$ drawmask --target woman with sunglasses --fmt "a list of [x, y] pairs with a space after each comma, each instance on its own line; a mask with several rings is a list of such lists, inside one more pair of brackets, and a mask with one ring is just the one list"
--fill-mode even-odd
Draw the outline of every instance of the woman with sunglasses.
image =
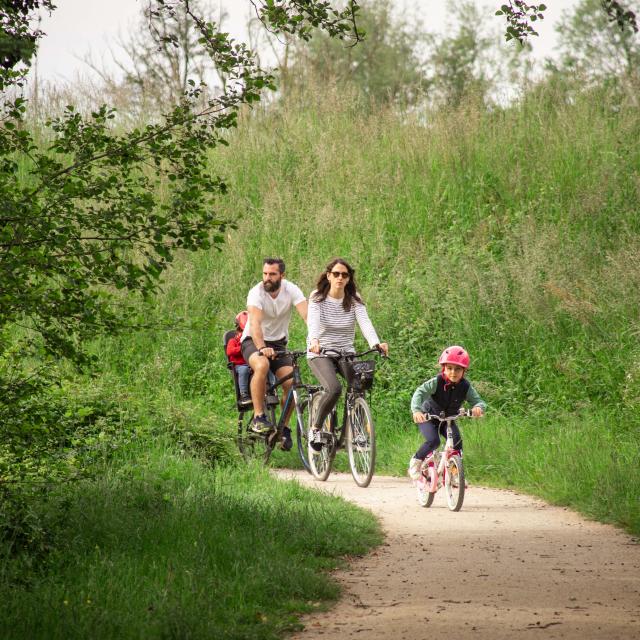
[[308, 331], [307, 344], [309, 365], [324, 390], [315, 413], [312, 428], [315, 433], [310, 435], [311, 446], [318, 451], [322, 445], [318, 438], [314, 437], [325, 419], [336, 405], [341, 394], [342, 386], [336, 375], [339, 371], [337, 358], [320, 355], [322, 349], [354, 353], [355, 327], [357, 323], [370, 348], [376, 347], [387, 356], [389, 345], [380, 342], [369, 317], [365, 306], [357, 291], [353, 269], [344, 259], [335, 258], [328, 265], [317, 281], [316, 288], [310, 295], [308, 313]]

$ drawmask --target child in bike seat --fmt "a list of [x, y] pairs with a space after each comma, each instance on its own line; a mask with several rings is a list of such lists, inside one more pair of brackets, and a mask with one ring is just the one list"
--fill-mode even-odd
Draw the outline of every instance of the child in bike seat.
[[226, 349], [226, 353], [231, 363], [233, 363], [237, 376], [240, 395], [240, 404], [247, 405], [251, 403], [251, 398], [249, 392], [249, 385], [250, 369], [242, 354], [240, 338], [247, 322], [248, 316], [248, 312], [245, 310], [237, 314], [235, 318], [236, 334], [227, 342]]
[[[419, 479], [423, 462], [440, 445], [440, 435], [446, 438], [446, 423], [433, 419], [429, 420], [426, 414], [440, 415], [442, 411], [447, 417], [457, 415], [465, 402], [470, 404], [473, 417], [481, 417], [486, 409], [486, 405], [472, 385], [465, 377], [471, 358], [463, 347], [455, 345], [445, 348], [439, 359], [439, 364], [442, 368], [438, 375], [426, 381], [417, 388], [412, 396], [411, 405], [412, 418], [417, 425], [425, 441], [410, 460], [408, 474], [413, 480]], [[451, 423], [455, 448], [462, 452], [462, 440], [458, 425]]]

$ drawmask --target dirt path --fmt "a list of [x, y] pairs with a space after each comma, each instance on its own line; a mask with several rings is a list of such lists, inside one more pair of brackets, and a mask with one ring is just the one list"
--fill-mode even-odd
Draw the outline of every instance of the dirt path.
[[354, 560], [348, 570], [335, 573], [343, 588], [343, 597], [330, 611], [305, 617], [305, 630], [292, 638], [298, 640], [351, 638], [391, 640], [432, 638], [479, 639], [550, 638], [620, 640], [640, 640], [640, 545], [638, 541], [607, 525], [590, 522], [572, 512], [511, 492], [469, 487], [461, 513], [449, 512], [440, 493], [430, 509], [419, 508], [415, 499], [415, 490], [407, 478], [376, 477], [368, 489], [357, 488], [350, 475], [332, 474], [326, 483], [317, 483], [305, 472], [280, 472], [280, 477], [292, 477], [303, 483], [339, 495], [373, 511], [379, 517], [387, 536], [385, 545], [366, 557]]

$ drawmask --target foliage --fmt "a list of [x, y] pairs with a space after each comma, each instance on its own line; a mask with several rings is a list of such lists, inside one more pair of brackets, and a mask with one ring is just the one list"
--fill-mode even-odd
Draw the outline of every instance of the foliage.
[[[178, 102], [156, 121], [123, 133], [114, 129], [115, 111], [105, 105], [85, 116], [69, 105], [62, 116], [47, 120], [41, 132], [25, 119], [26, 105], [24, 98], [3, 100], [0, 133], [0, 197], [4, 205], [0, 217], [0, 259], [3, 287], [0, 297], [0, 327], [9, 343], [16, 341], [24, 363], [31, 356], [65, 357], [79, 363], [87, 362], [84, 346], [92, 335], [115, 332], [136, 322], [127, 304], [112, 292], [120, 288], [147, 296], [158, 290], [162, 276], [178, 250], [197, 250], [222, 243], [225, 223], [216, 212], [217, 197], [227, 192], [224, 180], [213, 173], [207, 163], [207, 154], [219, 144], [227, 144], [224, 134], [236, 126], [238, 109], [256, 102], [264, 90], [273, 88], [273, 78], [259, 69], [250, 51], [195, 13], [187, 0], [172, 2], [160, 0], [150, 8], [150, 16], [164, 24], [186, 14], [204, 52], [227, 81], [222, 94], [204, 99], [203, 88], [192, 82]], [[349, 27], [340, 14], [332, 14], [326, 3], [303, 3], [303, 7], [293, 9], [294, 24], [282, 28], [308, 36], [306, 22], [344, 36]], [[19, 11], [6, 14], [6, 29], [15, 31], [18, 40], [29, 31], [32, 10], [50, 3], [31, 2]], [[176, 47], [176, 34], [170, 32], [158, 35], [158, 42]], [[282, 7], [279, 15], [268, 15], [272, 25], [279, 26], [289, 9]], [[19, 82], [11, 68], [4, 68], [3, 83]], [[6, 327], [22, 326], [21, 334], [8, 337]], [[30, 376], [25, 365], [19, 373], [25, 386]], [[352, 20], [355, 9], [347, 14]]]
[[[31, 26], [38, 8], [55, 8], [48, 0], [2, 3], [2, 44], [0, 131], [0, 277], [0, 413], [6, 426], [6, 447], [3, 451], [3, 479], [30, 473], [31, 467], [44, 468], [44, 476], [74, 475], [70, 467], [65, 472], [67, 423], [47, 408], [54, 398], [52, 386], [70, 375], [63, 362], [84, 366], [95, 362], [90, 353], [90, 339], [146, 325], [133, 296], [147, 299], [160, 290], [162, 277], [179, 253], [217, 247], [223, 242], [227, 219], [218, 214], [219, 197], [227, 192], [226, 183], [209, 164], [209, 154], [220, 145], [226, 145], [229, 132], [236, 127], [239, 110], [257, 103], [264, 91], [274, 88], [273, 78], [258, 67], [251, 51], [196, 13], [189, 0], [158, 0], [149, 6], [151, 20], [163, 25], [187, 16], [202, 53], [226, 79], [224, 90], [212, 96], [189, 78], [185, 92], [148, 123], [124, 131], [118, 128], [116, 110], [104, 104], [86, 115], [70, 104], [62, 114], [37, 122], [27, 119], [27, 101], [14, 90], [22, 84], [36, 41], [42, 34]], [[304, 2], [267, 15], [272, 28], [281, 28], [308, 38], [310, 26], [326, 29], [344, 38], [353, 26], [355, 8], [345, 14], [332, 12], [328, 3]], [[156, 33], [158, 42], [171, 48], [178, 45], [176, 32]], [[80, 431], [78, 438], [91, 445], [91, 436]], [[294, 23], [281, 24], [289, 14]]]
[[430, 104], [449, 108], [456, 108], [469, 98], [478, 99], [481, 103], [487, 101], [495, 81], [491, 72], [500, 66], [492, 57], [495, 41], [485, 30], [485, 22], [481, 13], [473, 2], [463, 2], [452, 7], [450, 16], [457, 25], [447, 27], [446, 35], [433, 35], [429, 37], [429, 66]]
[[[566, 12], [557, 27], [562, 55], [556, 70], [568, 74], [577, 74], [592, 81], [604, 80], [609, 81], [636, 74], [640, 63], [640, 41], [634, 29], [627, 23], [620, 24], [612, 23], [602, 11], [600, 0], [582, 0], [571, 13]], [[635, 8], [639, 6], [634, 0], [630, 4]]]
[[[504, 16], [507, 23], [505, 34], [506, 40], [516, 39], [522, 44], [531, 36], [539, 35], [532, 25], [538, 21], [544, 19], [544, 13], [547, 9], [546, 4], [530, 5], [521, 0], [508, 0], [508, 4], [503, 4], [494, 14], [498, 16]], [[637, 32], [638, 28], [635, 11], [627, 8], [627, 1], [623, 4], [615, 0], [598, 0], [599, 8], [599, 17], [615, 24], [622, 33], [628, 30]], [[600, 32], [601, 27], [599, 26], [586, 37], [597, 36]]]
[[628, 29], [638, 32], [638, 26], [635, 12], [627, 8], [615, 0], [602, 0], [601, 4], [605, 11], [610, 22], [615, 22], [622, 32]]
[[405, 18], [393, 18], [391, 4], [380, 0], [371, 0], [361, 4], [358, 21], [360, 32], [366, 34], [363, 41], [357, 47], [345, 46], [343, 42], [327, 36], [314, 38], [310, 43], [303, 45], [299, 44], [294, 47], [292, 68], [287, 71], [287, 77], [294, 83], [304, 85], [310, 77], [321, 83], [332, 82], [339, 84], [348, 82], [358, 87], [368, 99], [375, 103], [389, 102], [404, 105], [411, 105], [420, 101], [427, 86], [424, 65], [419, 58], [417, 50], [424, 39], [419, 25]]
[[149, 442], [123, 450], [101, 477], [57, 491], [30, 506], [33, 514], [49, 531], [49, 552], [30, 566], [25, 556], [4, 558], [0, 542], [0, 634], [3, 639], [102, 638], [138, 639], [168, 637], [200, 639], [282, 638], [285, 632], [300, 628], [298, 614], [319, 608], [321, 601], [337, 597], [339, 588], [326, 572], [339, 565], [345, 554], [363, 554], [381, 541], [380, 527], [373, 515], [333, 496], [319, 494], [293, 482], [281, 482], [259, 467], [209, 468], [180, 453], [160, 439], [151, 447]]
[[0, 446], [0, 543], [3, 548], [2, 554], [13, 554], [26, 550], [33, 554], [45, 553], [50, 547], [50, 532], [33, 507], [55, 487], [93, 477], [101, 465], [112, 457], [116, 451], [134, 438], [131, 422], [123, 420], [122, 409], [102, 392], [90, 391], [85, 388], [62, 388], [55, 391], [48, 385], [36, 393], [32, 390], [18, 401], [14, 397], [1, 407], [0, 420], [3, 425], [3, 440]]
[[0, 4], [0, 91], [4, 91], [7, 87], [15, 84], [21, 85], [30, 66], [31, 60], [36, 50], [38, 40], [44, 35], [42, 31], [31, 26], [36, 12], [40, 8], [51, 11], [56, 8], [51, 0], [3, 0]]
[[536, 21], [544, 19], [544, 12], [547, 8], [545, 4], [535, 5], [529, 5], [522, 0], [509, 0], [507, 4], [503, 4], [500, 9], [495, 12], [495, 15], [502, 16], [504, 15], [508, 25], [505, 34], [506, 40], [517, 39], [522, 45], [529, 36], [537, 36], [538, 34], [532, 26]]
[[344, 9], [334, 8], [330, 1], [288, 0], [249, 0], [255, 9], [258, 16], [267, 29], [274, 33], [285, 33], [299, 36], [302, 40], [309, 41], [315, 28], [322, 28], [331, 37], [358, 43], [361, 37], [357, 20], [358, 12], [360, 8], [358, 0], [348, 0]]

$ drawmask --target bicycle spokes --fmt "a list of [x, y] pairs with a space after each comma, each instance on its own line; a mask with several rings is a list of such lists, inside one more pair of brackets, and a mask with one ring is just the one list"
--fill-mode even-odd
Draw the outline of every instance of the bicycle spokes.
[[[332, 417], [330, 413], [324, 420], [322, 425], [320, 442], [314, 442], [309, 436], [308, 445], [308, 458], [310, 470], [313, 476], [320, 481], [324, 481], [328, 478], [336, 451], [337, 443], [332, 428]], [[321, 395], [315, 395], [312, 400], [311, 407], [311, 426]]]
[[445, 487], [447, 498], [448, 508], [453, 511], [459, 511], [462, 505], [464, 499], [465, 487], [464, 470], [462, 461], [459, 455], [453, 455], [448, 461], [445, 471]]
[[349, 416], [347, 440], [347, 447], [352, 475], [356, 483], [362, 487], [368, 486], [373, 474], [375, 462], [375, 430], [369, 407], [364, 398], [357, 397]]

